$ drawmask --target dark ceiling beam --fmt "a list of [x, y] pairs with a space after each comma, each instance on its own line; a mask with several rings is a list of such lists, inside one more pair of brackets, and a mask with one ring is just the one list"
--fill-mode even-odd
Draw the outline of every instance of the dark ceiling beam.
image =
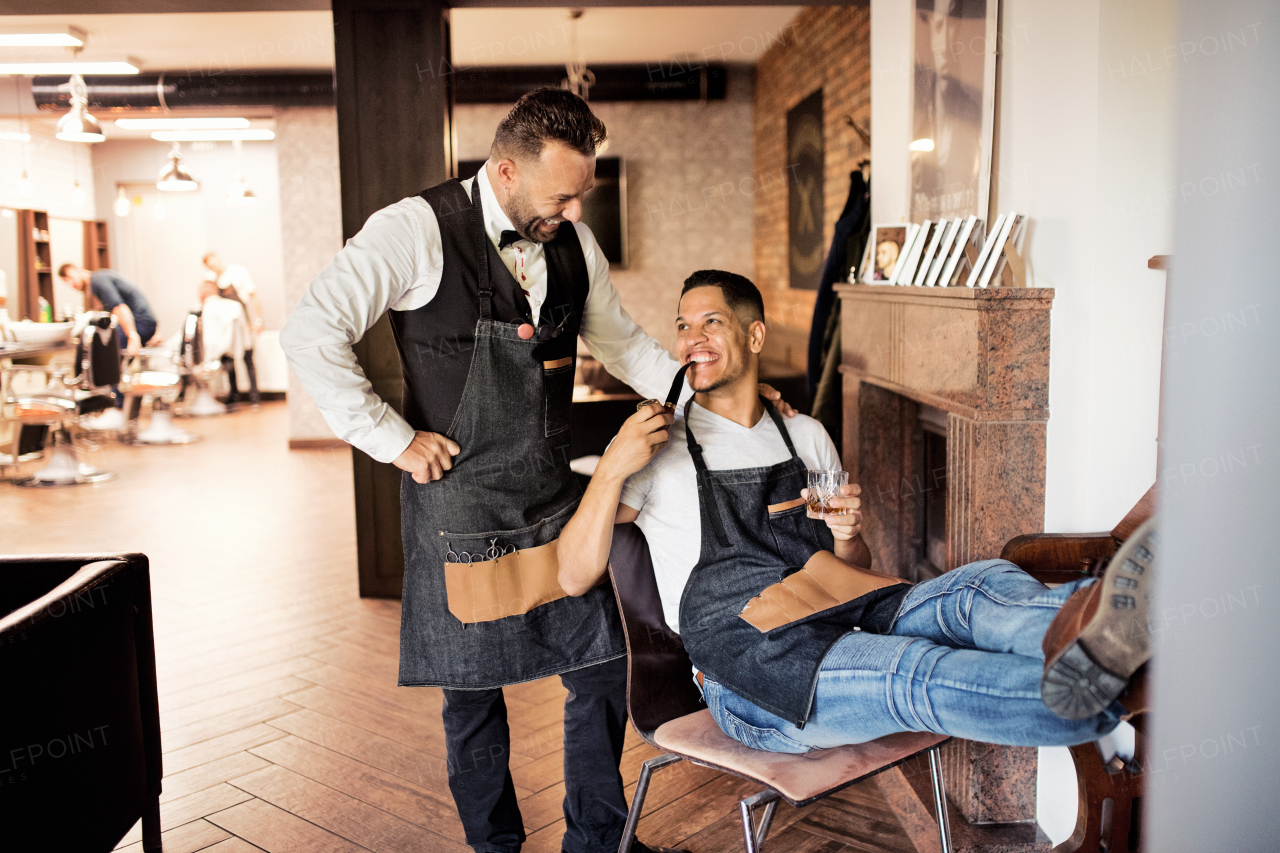
[[[257, 0], [253, 2], [238, 2], [234, 0], [206, 0], [196, 10], [188, 0], [20, 0], [0, 0], [0, 15], [143, 14], [158, 13], [295, 11], [329, 11], [332, 5], [324, 0]], [[651, 2], [637, 2], [633, 0], [590, 0], [568, 4], [563, 0], [459, 0], [448, 5], [453, 8], [528, 8], [537, 7], [560, 8], [571, 5], [575, 8], [644, 7], [688, 6], [693, 7], [738, 6], [778, 6], [778, 0], [735, 0], [731, 2], [707, 2], [703, 0], [655, 0]], [[799, 5], [810, 6], [869, 6], [869, 0], [813, 0]]]

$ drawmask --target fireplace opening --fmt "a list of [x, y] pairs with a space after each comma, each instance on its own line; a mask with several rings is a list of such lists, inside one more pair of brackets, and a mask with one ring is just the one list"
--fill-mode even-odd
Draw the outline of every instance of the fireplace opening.
[[945, 570], [947, 563], [946, 553], [947, 547], [947, 415], [944, 410], [920, 404], [918, 421], [921, 435], [917, 482], [921, 484], [921, 498], [918, 504], [919, 536], [917, 540], [920, 544], [918, 576], [937, 576]]

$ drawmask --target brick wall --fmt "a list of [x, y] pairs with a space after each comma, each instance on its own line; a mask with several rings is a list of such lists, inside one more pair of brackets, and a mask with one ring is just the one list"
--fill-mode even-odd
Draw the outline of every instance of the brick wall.
[[754, 249], [756, 280], [764, 296], [769, 321], [774, 330], [769, 355], [803, 368], [805, 357], [803, 342], [809, 331], [815, 292], [788, 288], [788, 209], [786, 183], [786, 112], [818, 88], [823, 88], [825, 167], [824, 247], [829, 246], [836, 220], [847, 198], [850, 173], [860, 158], [870, 155], [844, 117], [850, 116], [864, 129], [870, 122], [870, 9], [865, 7], [812, 7], [802, 10], [793, 21], [782, 44], [775, 44], [757, 64], [753, 109], [753, 135], [756, 173], [760, 188], [754, 199]]

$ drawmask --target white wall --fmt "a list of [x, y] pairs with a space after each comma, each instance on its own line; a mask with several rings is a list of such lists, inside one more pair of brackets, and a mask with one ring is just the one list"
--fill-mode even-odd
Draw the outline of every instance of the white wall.
[[[1172, 0], [1058, 3], [1041, 0], [1004, 0], [1002, 7], [1000, 91], [991, 213], [1015, 209], [1032, 217], [1024, 245], [1033, 286], [1056, 288], [1052, 321], [1045, 530], [1064, 532], [1110, 529], [1156, 479], [1156, 445], [1165, 275], [1145, 268], [1149, 256], [1171, 252], [1174, 202], [1165, 191], [1180, 184], [1173, 167], [1172, 95], [1177, 61], [1168, 59], [1164, 49], [1176, 43]], [[874, 222], [896, 222], [907, 215], [912, 3], [907, 0], [872, 0], [872, 210]], [[1069, 835], [1075, 812], [1074, 786], [1064, 756], [1042, 751], [1038, 809], [1041, 824], [1057, 843]]]
[[[1002, 7], [1000, 94], [991, 212], [1015, 209], [1032, 217], [1025, 243], [1033, 285], [1056, 288], [1052, 329], [1045, 529], [1060, 532], [1110, 529], [1154, 481], [1164, 275], [1145, 268], [1149, 256], [1170, 252], [1173, 208], [1165, 189], [1177, 186], [1172, 165], [1172, 67], [1163, 50], [1175, 43], [1171, 0], [1103, 4], [1097, 0], [1062, 5], [1035, 0], [1004, 0]], [[872, 72], [873, 220], [899, 222], [907, 213], [912, 4], [904, 0], [872, 0]]]
[[[252, 206], [230, 205], [225, 201], [226, 190], [238, 171], [231, 143], [183, 144], [182, 165], [200, 184], [199, 190], [189, 193], [141, 193], [146, 203], [140, 208], [135, 206], [127, 219], [116, 218], [113, 208], [120, 182], [152, 188], [165, 164], [170, 144], [149, 140], [121, 140], [98, 143], [93, 153], [97, 192], [97, 218], [109, 221], [112, 266], [128, 278], [135, 278], [147, 265], [146, 253], [153, 250], [167, 257], [161, 283], [137, 282], [155, 304], [162, 333], [176, 331], [188, 306], [195, 301], [197, 287], [203, 275], [202, 256], [208, 251], [217, 251], [227, 263], [240, 263], [249, 270], [257, 286], [266, 329], [279, 329], [285, 318], [279, 196], [279, 181], [274, 142], [246, 142], [243, 146], [243, 173], [259, 201]], [[133, 218], [150, 215], [155, 200], [165, 196], [173, 218], [198, 198], [201, 217], [193, 215], [186, 228], [179, 219], [167, 219], [173, 230], [166, 230], [168, 245], [152, 247], [135, 243]]]

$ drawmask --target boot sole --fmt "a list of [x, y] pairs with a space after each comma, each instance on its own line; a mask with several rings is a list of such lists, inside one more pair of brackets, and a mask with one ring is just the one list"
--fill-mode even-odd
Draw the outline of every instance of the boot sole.
[[1157, 538], [1154, 516], [1143, 524], [1121, 547], [1112, 559], [1102, 580], [1103, 587], [1098, 611], [1075, 640], [1047, 662], [1041, 684], [1042, 700], [1057, 716], [1074, 720], [1085, 719], [1101, 712], [1122, 694], [1134, 672], [1150, 658], [1149, 614], [1151, 589], [1154, 576], [1154, 550]]

